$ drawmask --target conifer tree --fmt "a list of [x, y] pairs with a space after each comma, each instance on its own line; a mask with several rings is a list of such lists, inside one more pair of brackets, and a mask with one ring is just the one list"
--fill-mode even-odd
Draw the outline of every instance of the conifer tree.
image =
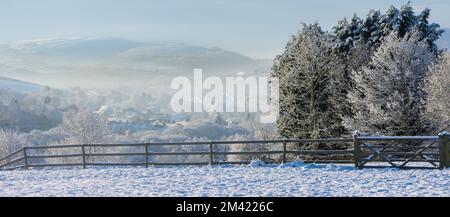
[[345, 89], [348, 85], [343, 77], [344, 69], [339, 57], [333, 51], [333, 44], [332, 37], [327, 33], [322, 30], [318, 24], [304, 25], [301, 31], [288, 42], [285, 52], [276, 58], [274, 62], [272, 75], [280, 79], [280, 116], [277, 124], [280, 134], [285, 137], [314, 138], [340, 136], [343, 132], [343, 128], [341, 124], [342, 102], [345, 101]]

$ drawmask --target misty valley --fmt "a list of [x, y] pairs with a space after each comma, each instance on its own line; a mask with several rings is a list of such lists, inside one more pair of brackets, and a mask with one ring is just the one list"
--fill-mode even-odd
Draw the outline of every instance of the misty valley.
[[4, 27], [0, 39], [0, 196], [92, 196], [267, 197], [271, 200], [228, 201], [216, 204], [186, 199], [166, 203], [173, 213], [211, 215], [219, 213], [276, 213], [284, 206], [269, 197], [339, 196], [449, 196], [450, 158], [450, 27], [448, 16], [450, 4], [441, 0], [419, 1], [391, 1], [392, 5], [379, 1], [260, 1], [215, 0], [201, 1], [156, 0], [152, 1], [64, 1], [46, 0], [37, 2], [5, 1], [0, 2], [0, 24]]

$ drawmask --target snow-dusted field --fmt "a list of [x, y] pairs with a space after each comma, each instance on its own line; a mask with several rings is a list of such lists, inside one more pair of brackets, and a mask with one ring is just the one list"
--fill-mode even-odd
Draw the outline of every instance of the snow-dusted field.
[[372, 169], [356, 170], [351, 166], [325, 165], [304, 165], [296, 163], [290, 165], [261, 167], [257, 166], [178, 167], [120, 168], [57, 169], [5, 171], [0, 171], [0, 196], [450, 196], [450, 170], [409, 170], [387, 169]]

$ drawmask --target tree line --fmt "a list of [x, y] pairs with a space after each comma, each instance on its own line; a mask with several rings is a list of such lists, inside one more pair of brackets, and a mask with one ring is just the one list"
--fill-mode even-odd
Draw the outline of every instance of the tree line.
[[426, 9], [417, 15], [414, 11], [412, 5], [408, 3], [399, 9], [392, 6], [384, 13], [372, 9], [363, 19], [355, 15], [349, 20], [345, 18], [341, 20], [329, 31], [324, 31], [319, 24], [304, 24], [298, 33], [291, 37], [283, 53], [275, 58], [272, 69], [272, 76], [278, 77], [280, 82], [280, 113], [277, 125], [280, 134], [284, 137], [309, 138], [342, 137], [358, 129], [372, 134], [395, 135], [424, 135], [448, 129], [450, 114], [450, 56], [444, 51], [439, 49], [435, 43], [444, 31], [435, 23], [429, 23], [430, 10]]

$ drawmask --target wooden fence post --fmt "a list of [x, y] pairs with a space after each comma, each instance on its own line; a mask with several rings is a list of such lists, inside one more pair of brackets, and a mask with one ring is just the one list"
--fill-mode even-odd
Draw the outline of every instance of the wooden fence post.
[[82, 164], [84, 170], [86, 167], [85, 151], [85, 145], [81, 145], [82, 151]]
[[358, 140], [358, 137], [360, 134], [359, 130], [355, 130], [357, 131], [354, 131], [352, 136], [353, 140], [354, 150], [353, 154], [354, 156], [354, 160], [355, 168], [360, 169], [361, 169], [359, 162], [360, 153], [361, 151], [360, 144]]
[[209, 158], [210, 156], [209, 163], [211, 165], [213, 165], [214, 161], [213, 156], [213, 147], [214, 149], [213, 144], [213, 143], [211, 140], [209, 143]]
[[27, 155], [26, 151], [27, 147], [24, 147], [23, 150], [24, 159], [24, 163], [25, 169], [28, 169], [29, 168]]
[[148, 165], [148, 143], [146, 143], [145, 146], [145, 166], [147, 169]]
[[450, 166], [449, 148], [450, 144], [450, 133], [446, 131], [439, 133], [439, 147], [440, 159], [439, 168], [442, 169], [443, 169]]
[[283, 163], [286, 163], [287, 162], [287, 158], [286, 154], [287, 150], [287, 144], [286, 140], [283, 140]]

